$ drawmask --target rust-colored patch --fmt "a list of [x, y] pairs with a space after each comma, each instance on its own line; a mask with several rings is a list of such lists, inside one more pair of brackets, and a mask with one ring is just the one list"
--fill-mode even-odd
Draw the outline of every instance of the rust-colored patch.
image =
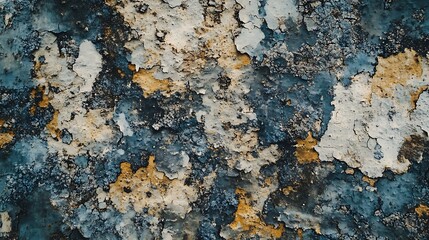
[[246, 54], [237, 53], [237, 62], [234, 66], [235, 69], [240, 69], [245, 66], [249, 65], [251, 62], [251, 58]]
[[429, 215], [429, 207], [426, 205], [424, 204], [420, 204], [414, 209], [418, 216], [420, 218], [424, 216], [428, 217]]
[[156, 169], [155, 158], [154, 156], [150, 156], [148, 160], [148, 166], [144, 168], [140, 168], [135, 172], [132, 171], [131, 164], [126, 162], [121, 163], [120, 166], [121, 172], [115, 182], [110, 184], [109, 197], [115, 208], [122, 212], [126, 212], [129, 207], [133, 207], [135, 211], [140, 212], [147, 208], [149, 214], [154, 216], [159, 215], [162, 210], [171, 208], [175, 209], [179, 208], [185, 212], [187, 207], [182, 204], [175, 202], [176, 199], [180, 199], [179, 202], [183, 203], [184, 198], [195, 196], [197, 194], [192, 187], [186, 185], [181, 181], [177, 179], [170, 180], [161, 172]]
[[40, 75], [39, 71], [40, 71], [42, 64], [40, 61], [35, 61], [34, 66], [34, 71], [39, 75]]
[[13, 132], [8, 132], [6, 133], [0, 133], [0, 148], [2, 148], [12, 141], [15, 135]]
[[[12, 131], [7, 131], [9, 132], [4, 132], [0, 133], [0, 149], [4, 147], [12, 141], [15, 135]], [[0, 128], [1, 126], [2, 128], [6, 121], [2, 119], [0, 119]]]
[[368, 176], [363, 176], [362, 178], [362, 182], [363, 181], [367, 183], [372, 187], [374, 187], [376, 182], [377, 182], [377, 179], [366, 177]]
[[[4, 147], [11, 142], [15, 136], [15, 132], [14, 134], [12, 131], [6, 131], [8, 132], [4, 132], [0, 133], [0, 148], [2, 148]], [[0, 129], [4, 125], [6, 121], [2, 119], [0, 119]]]
[[423, 156], [423, 153], [425, 148], [425, 144], [427, 141], [426, 137], [419, 135], [412, 135], [410, 136], [405, 138], [403, 143], [398, 153], [397, 157], [398, 161], [403, 162], [408, 161], [406, 160], [420, 162]]
[[282, 189], [282, 193], [287, 196], [288, 195], [293, 192], [296, 192], [295, 188], [291, 186], [286, 186], [288, 187], [285, 187]]
[[123, 183], [130, 183], [132, 178], [136, 177], [141, 180], [146, 180], [150, 183], [155, 186], [162, 186], [163, 183], [167, 184], [170, 180], [163, 174], [165, 173], [160, 172], [156, 169], [155, 158], [152, 154], [148, 160], [148, 164], [146, 168], [142, 168], [138, 169], [134, 174], [130, 163], [126, 162], [122, 162], [120, 165], [121, 172], [118, 177], [116, 182], [111, 184], [112, 191], [118, 184], [121, 185], [120, 191], [124, 190], [123, 189]]
[[49, 105], [49, 97], [47, 95], [43, 94], [42, 97], [41, 101], [38, 104], [39, 107], [44, 108], [48, 107]]
[[29, 114], [33, 116], [36, 112], [36, 106], [32, 106], [29, 111], [31, 113]]
[[40, 101], [36, 103], [30, 109], [30, 114], [33, 115], [34, 115], [37, 109], [37, 106], [41, 108], [47, 108], [49, 105], [50, 98], [49, 98], [48, 94], [45, 93], [45, 86], [39, 85], [39, 86], [31, 91], [30, 96], [33, 100], [34, 99], [39, 96], [41, 97]]
[[301, 240], [303, 239], [303, 231], [300, 227], [297, 231], [298, 238]]
[[306, 164], [314, 162], [319, 162], [319, 157], [318, 153], [314, 150], [314, 148], [317, 144], [317, 140], [316, 139], [312, 137], [312, 133], [310, 131], [306, 139], [298, 139], [296, 144], [295, 147], [296, 148], [295, 153], [294, 153], [297, 159], [300, 164]]
[[120, 78], [123, 78], [127, 75], [120, 69], [117, 69], [118, 74], [122, 77]]
[[46, 128], [51, 135], [51, 136], [55, 138], [60, 139], [61, 134], [61, 130], [59, 129], [58, 128], [58, 118], [59, 112], [57, 111], [55, 111], [51, 120], [46, 126]]
[[129, 64], [128, 67], [128, 69], [134, 73], [136, 72], [136, 68], [135, 64]]
[[[130, 202], [132, 202], [137, 211], [141, 211], [145, 207], [149, 207], [149, 213], [154, 216], [161, 206], [161, 202], [148, 202], [148, 198], [145, 194], [150, 191], [153, 195], [156, 191], [154, 198], [161, 197], [158, 195], [162, 192], [165, 192], [169, 179], [162, 173], [157, 171], [154, 160], [155, 160], [155, 156], [150, 156], [147, 168], [140, 168], [134, 173], [131, 167], [131, 164], [127, 162], [123, 162], [119, 165], [121, 171], [115, 182], [110, 184], [109, 195], [115, 206], [120, 212], [125, 212]], [[146, 189], [142, 192], [140, 190], [142, 189]], [[137, 206], [138, 204], [142, 204], [142, 206]]]
[[146, 98], [158, 91], [164, 92], [168, 92], [172, 90], [171, 89], [172, 85], [168, 79], [159, 80], [154, 77], [153, 75], [154, 71], [152, 70], [139, 69], [139, 71], [134, 74], [132, 81], [138, 84], [142, 88], [144, 97]]
[[418, 90], [412, 93], [411, 94], [411, 111], [415, 110], [416, 109], [416, 105], [418, 100], [420, 96], [423, 92], [428, 90], [429, 88], [429, 86], [425, 85], [426, 86], [421, 86]]
[[409, 80], [413, 77], [421, 77], [423, 72], [421, 61], [422, 62], [421, 58], [413, 49], [405, 49], [405, 52], [390, 56], [386, 58], [378, 57], [378, 64], [376, 67], [376, 72], [373, 78], [372, 83], [372, 92], [382, 97], [392, 97], [395, 85], [406, 85]]
[[251, 200], [246, 195], [246, 193], [243, 189], [237, 188], [235, 193], [238, 195], [239, 201], [237, 209], [234, 220], [229, 226], [234, 230], [239, 230], [248, 232], [251, 235], [257, 235], [264, 238], [280, 238], [284, 231], [284, 226], [285, 225], [281, 224], [277, 227], [272, 225], [268, 225], [258, 216], [258, 212], [251, 206]]

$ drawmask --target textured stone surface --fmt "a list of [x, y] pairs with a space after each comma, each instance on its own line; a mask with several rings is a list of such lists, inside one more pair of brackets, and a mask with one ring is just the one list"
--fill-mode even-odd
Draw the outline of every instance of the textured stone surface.
[[146, 0], [26, 0], [0, 1], [0, 157], [0, 239], [427, 239], [429, 219], [428, 175], [429, 163], [429, 91], [429, 5], [427, 1], [311, 0]]

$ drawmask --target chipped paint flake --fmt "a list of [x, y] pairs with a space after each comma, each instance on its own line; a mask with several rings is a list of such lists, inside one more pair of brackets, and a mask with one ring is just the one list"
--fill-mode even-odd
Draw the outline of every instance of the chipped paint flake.
[[12, 141], [15, 135], [15, 134], [10, 132], [8, 133], [0, 133], [0, 148], [2, 148]]
[[[396, 173], [402, 173], [408, 170], [410, 163], [409, 159], [401, 158], [398, 155], [402, 145], [410, 135], [424, 135], [429, 129], [427, 118], [428, 107], [427, 103], [427, 93], [423, 92], [417, 101], [416, 108], [411, 114], [408, 110], [412, 101], [412, 93], [425, 86], [428, 78], [428, 67], [427, 60], [420, 57], [411, 49], [404, 52], [380, 61], [381, 67], [376, 69], [382, 72], [376, 73], [372, 79], [364, 74], [356, 75], [351, 86], [346, 89], [339, 83], [335, 88], [335, 97], [333, 103], [335, 108], [327, 131], [316, 148], [322, 161], [330, 161], [337, 159], [345, 162], [351, 167], [361, 169], [367, 176], [372, 178], [381, 177], [384, 170], [389, 169]], [[387, 71], [392, 68], [396, 68], [398, 76], [392, 75]], [[402, 61], [406, 64], [399, 66]]]
[[265, 19], [269, 28], [272, 30], [275, 30], [279, 28], [284, 29], [284, 22], [289, 18], [293, 21], [297, 21], [299, 17], [299, 12], [296, 5], [295, 0], [267, 0], [265, 7], [266, 14]]
[[427, 205], [423, 204], [418, 204], [420, 205], [416, 206], [414, 210], [417, 214], [419, 218], [422, 218], [424, 216], [428, 217], [429, 215], [429, 207]]
[[123, 213], [132, 209], [137, 212], [141, 212], [147, 208], [149, 213], [155, 217], [160, 217], [160, 213], [164, 210], [168, 210], [182, 218], [191, 210], [190, 203], [196, 200], [196, 189], [184, 184], [184, 179], [180, 180], [176, 179], [172, 180], [168, 179], [165, 174], [157, 170], [154, 156], [150, 156], [147, 168], [141, 168], [134, 172], [132, 171], [130, 163], [124, 162], [120, 164], [121, 172], [115, 183], [110, 184], [109, 197], [116, 209]]
[[375, 93], [381, 97], [391, 97], [397, 85], [407, 85], [408, 81], [414, 78], [422, 79], [421, 78], [423, 72], [422, 65], [422, 59], [414, 50], [410, 49], [405, 49], [405, 52], [401, 53], [385, 58], [379, 57], [378, 59], [378, 63], [376, 68], [376, 72], [371, 82], [371, 91]]
[[6, 234], [10, 233], [12, 230], [12, 222], [8, 212], [0, 212], [0, 236], [7, 236]]
[[269, 225], [264, 222], [259, 215], [259, 213], [253, 208], [252, 203], [252, 199], [248, 197], [246, 192], [242, 189], [238, 188], [236, 191], [239, 201], [237, 209], [234, 215], [234, 221], [228, 225], [230, 229], [226, 230], [226, 229], [220, 234], [225, 238], [244, 238], [247, 236], [251, 236], [258, 235], [259, 237], [272, 239], [275, 238], [280, 238], [285, 230], [283, 225], [281, 224], [277, 226]]
[[116, 119], [116, 120], [121, 132], [122, 132], [124, 136], [133, 136], [133, 132], [126, 118], [124, 113], [120, 113]]
[[297, 140], [297, 144], [294, 146], [296, 147], [295, 154], [299, 163], [302, 164], [310, 163], [319, 161], [319, 157], [317, 152], [313, 149], [317, 144], [317, 140], [313, 138], [312, 134], [310, 131], [306, 139], [299, 139]]
[[172, 85], [168, 79], [158, 79], [154, 77], [154, 71], [142, 69], [140, 69], [139, 71], [134, 74], [132, 81], [136, 83], [142, 88], [144, 97], [148, 97], [158, 91], [162, 92], [164, 94], [168, 94], [171, 90]]
[[84, 40], [81, 44], [79, 48], [79, 56], [76, 60], [75, 64], [73, 66], [73, 70], [81, 77], [85, 80], [85, 84], [81, 87], [80, 92], [89, 92], [92, 88], [95, 80], [102, 68], [102, 56], [98, 52], [94, 44], [90, 41]]

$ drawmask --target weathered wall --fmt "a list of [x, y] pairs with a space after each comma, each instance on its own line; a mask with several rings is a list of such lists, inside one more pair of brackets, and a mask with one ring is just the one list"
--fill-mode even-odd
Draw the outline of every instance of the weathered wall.
[[406, 239], [429, 239], [429, 190], [427, 173], [429, 169], [429, 1], [333, 0], [329, 1], [291, 0], [86, 0], [0, 0], [0, 143], [0, 238], [9, 239]]

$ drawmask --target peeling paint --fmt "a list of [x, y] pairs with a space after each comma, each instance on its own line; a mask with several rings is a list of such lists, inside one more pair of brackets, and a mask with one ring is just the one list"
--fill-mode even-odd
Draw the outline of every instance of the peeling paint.
[[371, 83], [371, 91], [375, 93], [381, 97], [392, 97], [396, 85], [407, 85], [408, 81], [414, 78], [418, 79], [422, 77], [423, 72], [422, 65], [422, 59], [414, 50], [406, 49], [404, 53], [399, 53], [396, 55], [385, 58], [379, 57], [377, 67]]
[[12, 230], [11, 218], [10, 217], [8, 213], [9, 212], [1, 212], [0, 215], [1, 218], [0, 219], [1, 220], [0, 223], [1, 223], [0, 228], [0, 236], [7, 236], [6, 234], [10, 233]]
[[429, 235], [427, 170], [429, 166], [428, 114], [429, 34], [428, 1], [312, 0], [235, 0], [148, 0], [0, 1], [0, 91], [0, 238], [11, 239], [258, 239], [427, 239]]
[[[330, 161], [335, 158], [346, 162], [351, 167], [360, 169], [369, 177], [381, 177], [384, 170], [389, 169], [397, 173], [406, 172], [410, 164], [408, 159], [398, 157], [399, 151], [405, 139], [412, 134], [423, 135], [427, 125], [422, 119], [426, 114], [425, 105], [418, 103], [425, 101], [425, 92], [420, 97], [415, 111], [410, 114], [407, 110], [410, 106], [412, 92], [426, 85], [427, 74], [427, 60], [416, 56], [414, 51], [408, 51], [397, 55], [401, 60], [379, 60], [381, 65], [390, 61], [397, 65], [403, 60], [411, 62], [396, 69], [407, 72], [398, 75], [402, 77], [387, 76], [380, 73], [371, 78], [363, 74], [355, 76], [352, 85], [347, 89], [340, 85], [336, 85], [334, 104], [336, 109], [333, 113], [327, 131], [316, 148], [322, 161]], [[394, 85], [383, 85], [383, 91], [392, 95], [380, 95], [374, 88], [374, 82], [376, 86], [381, 81], [382, 75], [393, 81]], [[380, 71], [385, 71], [383, 66]], [[332, 140], [337, 143], [332, 144]]]
[[423, 204], [420, 204], [414, 209], [417, 214], [420, 218], [424, 216], [429, 216], [429, 207]]
[[142, 69], [141, 69], [133, 75], [133, 82], [137, 83], [142, 89], [145, 97], [149, 97], [152, 94], [158, 91], [160, 91], [164, 93], [168, 93], [171, 89], [171, 84], [169, 80], [167, 79], [157, 79], [153, 76], [154, 72], [155, 71], [150, 71]]
[[15, 134], [13, 133], [0, 133], [0, 148], [2, 148], [13, 140]]
[[280, 238], [284, 231], [284, 226], [281, 224], [278, 226], [267, 225], [258, 215], [257, 211], [252, 207], [251, 203], [252, 199], [246, 196], [247, 193], [241, 189], [237, 189], [236, 194], [238, 195], [239, 201], [237, 209], [234, 220], [229, 226], [232, 230], [238, 232], [238, 234], [230, 233], [230, 230], [226, 230], [222, 233], [223, 237], [228, 238], [242, 238], [248, 236], [253, 236], [257, 235], [263, 238]]
[[317, 152], [313, 149], [317, 144], [317, 140], [313, 138], [312, 134], [313, 133], [309, 132], [307, 138], [302, 140], [301, 139], [297, 140], [295, 155], [297, 158], [299, 163], [304, 164], [308, 163], [317, 162], [319, 161], [319, 157]]

